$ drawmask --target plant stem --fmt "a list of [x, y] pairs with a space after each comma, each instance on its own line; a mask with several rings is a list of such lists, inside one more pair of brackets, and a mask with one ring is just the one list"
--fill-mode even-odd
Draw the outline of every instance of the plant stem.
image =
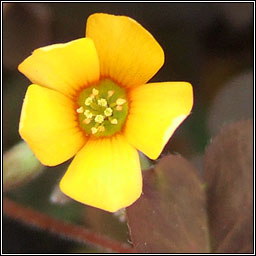
[[81, 226], [76, 225], [64, 222], [47, 215], [36, 210], [26, 207], [11, 200], [7, 198], [4, 198], [3, 203], [3, 213], [5, 216], [35, 227], [49, 232], [54, 233], [66, 238], [67, 237], [77, 242], [87, 244], [98, 247], [110, 252], [121, 253], [135, 253], [135, 250], [128, 245], [124, 243], [120, 243], [109, 238], [94, 232]]

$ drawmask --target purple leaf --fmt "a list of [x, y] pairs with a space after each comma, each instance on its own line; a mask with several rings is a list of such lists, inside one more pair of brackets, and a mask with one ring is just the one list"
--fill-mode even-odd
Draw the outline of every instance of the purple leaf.
[[171, 155], [161, 159], [154, 169], [143, 172], [144, 183], [143, 188], [143, 195], [131, 206], [127, 208], [127, 215], [132, 241], [137, 252], [142, 253], [204, 253], [209, 252], [208, 245], [208, 236], [205, 194], [196, 170], [189, 162], [180, 156], [176, 155]]
[[236, 123], [226, 126], [213, 141], [206, 151], [205, 160], [205, 179], [207, 183], [208, 208], [209, 220], [212, 241], [212, 251], [218, 253], [253, 253], [253, 125], [251, 120]]

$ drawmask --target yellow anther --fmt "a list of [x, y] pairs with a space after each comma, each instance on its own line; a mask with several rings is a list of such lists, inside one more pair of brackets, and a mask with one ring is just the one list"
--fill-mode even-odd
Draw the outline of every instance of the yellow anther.
[[79, 113], [83, 113], [84, 112], [84, 108], [82, 106], [76, 110], [78, 114]]
[[109, 121], [112, 123], [110, 124], [117, 124], [118, 122], [118, 120], [117, 119], [113, 119]]
[[104, 116], [102, 115], [96, 115], [95, 120], [94, 118], [95, 122], [99, 123], [102, 123], [104, 120]]
[[86, 124], [89, 124], [91, 121], [91, 119], [89, 118], [87, 118], [82, 121]]
[[91, 128], [92, 134], [93, 134], [97, 133], [98, 129], [94, 127]]
[[113, 90], [109, 90], [108, 93], [108, 97], [110, 98], [114, 93], [114, 91]]
[[104, 115], [108, 117], [112, 115], [113, 111], [111, 108], [106, 108], [104, 112]]
[[117, 111], [120, 111], [124, 108], [120, 105], [118, 105], [116, 108]]
[[125, 99], [119, 98], [116, 100], [116, 104], [118, 105], [122, 105], [127, 101]]
[[99, 94], [99, 90], [98, 90], [94, 88], [92, 90], [92, 94], [95, 95], [95, 96]]
[[107, 106], [107, 100], [103, 98], [100, 98], [98, 101], [98, 105], [105, 107]]
[[101, 125], [101, 126], [98, 127], [98, 131], [100, 132], [104, 132], [105, 131], [105, 127]]
[[88, 106], [91, 104], [93, 100], [92, 97], [89, 97], [85, 99], [85, 105]]
[[93, 115], [90, 110], [86, 110], [85, 109], [84, 114], [87, 118], [92, 118]]

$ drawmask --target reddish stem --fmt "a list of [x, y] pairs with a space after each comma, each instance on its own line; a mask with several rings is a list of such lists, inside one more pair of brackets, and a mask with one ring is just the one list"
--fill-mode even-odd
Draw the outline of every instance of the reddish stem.
[[100, 235], [80, 226], [67, 223], [61, 221], [30, 208], [19, 204], [9, 199], [4, 198], [3, 203], [3, 214], [6, 216], [38, 228], [60, 235], [64, 237], [68, 237], [78, 242], [88, 244], [105, 249], [105, 250], [118, 253], [134, 253], [136, 251], [127, 244], [122, 244], [107, 237]]

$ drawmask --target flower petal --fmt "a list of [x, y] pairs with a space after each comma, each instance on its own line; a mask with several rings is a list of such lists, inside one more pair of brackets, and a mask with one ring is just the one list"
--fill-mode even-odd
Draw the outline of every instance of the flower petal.
[[107, 211], [114, 212], [121, 208], [128, 206], [131, 204], [140, 196], [142, 188], [142, 180], [138, 153], [133, 147], [128, 144], [122, 135], [117, 135], [111, 138], [105, 138], [94, 140], [89, 140], [83, 149], [75, 157], [66, 173], [62, 179], [60, 185], [61, 190], [70, 197], [78, 201]]
[[187, 116], [190, 112], [193, 104], [193, 96], [192, 87], [189, 83], [183, 82], [166, 82], [162, 83], [153, 83], [140, 86], [132, 90], [129, 96], [131, 100], [128, 118], [124, 130], [124, 134], [130, 143], [149, 157], [155, 159], [158, 157], [171, 136], [179, 125]]
[[75, 40], [68, 43], [52, 45], [40, 48], [34, 51], [31, 56], [30, 56], [21, 63], [18, 68], [20, 72], [27, 76], [33, 83], [53, 89], [63, 93], [68, 96], [74, 95], [76, 91], [87, 85], [99, 81], [99, 61], [95, 47], [91, 39], [87, 38], [83, 38], [81, 39]]
[[121, 85], [129, 87], [140, 85], [145, 83], [154, 76], [156, 72], [160, 69], [164, 62], [164, 53], [161, 47], [150, 33], [134, 20], [125, 16], [118, 16], [100, 13], [91, 15], [87, 21], [86, 36], [92, 38], [96, 47], [100, 61], [100, 71], [102, 77], [109, 78]]
[[24, 100], [19, 127], [19, 132], [21, 136], [28, 144], [38, 159], [45, 165], [53, 166], [61, 163], [67, 160], [77, 153], [86, 141], [83, 132], [78, 128], [77, 117], [72, 101], [67, 97], [60, 93], [53, 90], [36, 85], [30, 85], [28, 89]]

